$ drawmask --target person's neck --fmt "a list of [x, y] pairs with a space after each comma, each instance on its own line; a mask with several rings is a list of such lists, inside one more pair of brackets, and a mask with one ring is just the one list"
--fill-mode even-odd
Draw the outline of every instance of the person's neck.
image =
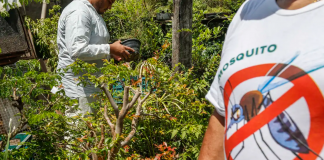
[[290, 10], [294, 10], [302, 8], [312, 3], [314, 3], [314, 0], [276, 0], [278, 5], [280, 8]]

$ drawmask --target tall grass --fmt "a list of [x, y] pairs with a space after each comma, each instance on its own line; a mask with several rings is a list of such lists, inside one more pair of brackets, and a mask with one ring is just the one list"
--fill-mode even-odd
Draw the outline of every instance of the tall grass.
[[11, 126], [12, 120], [10, 117], [9, 124], [9, 131], [6, 145], [5, 149], [5, 153], [3, 157], [3, 160], [7, 160], [9, 155], [9, 148], [10, 144], [11, 130]]

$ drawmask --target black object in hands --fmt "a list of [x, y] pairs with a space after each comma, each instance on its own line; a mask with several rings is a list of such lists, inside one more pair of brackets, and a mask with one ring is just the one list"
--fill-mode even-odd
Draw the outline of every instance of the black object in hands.
[[133, 61], [139, 58], [139, 54], [141, 43], [138, 39], [128, 39], [121, 42], [121, 44], [125, 46], [127, 46], [135, 50], [135, 52], [129, 51], [128, 51], [131, 55], [131, 57], [126, 60], [127, 62], [132, 61]]

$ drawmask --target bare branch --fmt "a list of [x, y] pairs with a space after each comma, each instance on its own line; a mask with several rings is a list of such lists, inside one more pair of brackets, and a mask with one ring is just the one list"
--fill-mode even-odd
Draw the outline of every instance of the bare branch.
[[17, 89], [15, 88], [13, 88], [13, 100], [17, 101], [19, 98], [20, 97], [16, 96], [16, 93]]
[[124, 87], [124, 91], [123, 102], [123, 109], [127, 107], [128, 104], [129, 92], [130, 89], [129, 86], [125, 86], [127, 87]]
[[[90, 132], [90, 136], [88, 137], [95, 137], [96, 139], [95, 145], [97, 142], [97, 138], [95, 132], [91, 130]], [[89, 140], [86, 144], [86, 147], [89, 151], [91, 149]], [[91, 129], [91, 128], [90, 127], [90, 129]]]
[[80, 145], [84, 152], [88, 150], [84, 147], [86, 146]]
[[106, 84], [102, 84], [101, 87], [101, 88], [104, 92], [108, 98], [110, 102], [110, 103], [112, 106], [114, 110], [115, 114], [118, 119], [119, 115], [119, 111], [118, 106], [115, 102], [111, 94], [108, 89]]
[[108, 150], [108, 154], [107, 155], [108, 159], [106, 160], [111, 160], [112, 159], [112, 155], [110, 150]]
[[51, 103], [48, 101], [48, 98], [46, 98], [47, 102], [50, 103], [47, 108], [44, 110], [46, 111], [50, 110], [53, 106], [55, 104], [60, 100], [60, 97], [58, 97], [58, 98], [54, 100], [56, 101]]
[[138, 103], [136, 108], [136, 112], [133, 118], [132, 123], [131, 131], [125, 139], [125, 140], [121, 142], [121, 145], [122, 147], [129, 143], [129, 142], [134, 136], [136, 132], [138, 123], [138, 117], [139, 119], [141, 112], [142, 102], [139, 98], [138, 100]]
[[87, 121], [85, 121], [85, 123], [90, 130], [94, 130], [91, 123]]
[[131, 90], [134, 94], [136, 93], [135, 89], [129, 86]]
[[61, 101], [61, 97], [58, 97], [53, 104], [57, 103], [60, 99]]
[[42, 98], [46, 100], [48, 104], [52, 104], [50, 102], [43, 93], [40, 94], [44, 97]]
[[131, 102], [127, 104], [127, 106], [122, 108], [121, 112], [120, 110], [120, 115], [117, 120], [115, 129], [116, 133], [115, 131], [116, 134], [120, 134], [122, 133], [123, 125], [123, 121], [127, 113], [131, 107], [135, 104], [136, 100], [138, 100], [141, 94], [139, 91], [136, 91], [136, 93]]
[[92, 137], [96, 138], [95, 139], [95, 145], [93, 146], [97, 146], [98, 144], [98, 138], [95, 132], [96, 131], [90, 131], [91, 134], [92, 132]]
[[146, 99], [151, 95], [152, 91], [152, 88], [147, 95], [141, 100], [142, 103], [146, 101]]
[[[149, 92], [142, 100], [138, 97], [135, 97], [137, 95], [134, 96], [133, 101], [134, 99], [138, 101], [137, 107], [136, 108], [136, 112], [132, 121], [132, 127], [131, 131], [128, 135], [122, 143], [121, 141], [121, 145], [122, 147], [129, 143], [129, 142], [134, 136], [136, 132], [138, 123], [138, 119], [141, 115], [141, 111], [142, 105], [145, 101], [150, 95], [152, 92], [152, 90], [149, 91]], [[139, 93], [139, 97], [140, 95], [141, 93], [137, 91], [137, 93], [135, 94]], [[129, 108], [131, 108], [130, 106]]]
[[[119, 136], [122, 132], [123, 126], [123, 121], [125, 117], [126, 116], [122, 116], [118, 117], [118, 118], [116, 122], [115, 131], [113, 137], [114, 139], [116, 135], [119, 134]], [[121, 113], [126, 112], [124, 111], [126, 110], [122, 109]]]
[[126, 115], [131, 108], [135, 105], [136, 101], [138, 101], [136, 108], [136, 112], [133, 118], [132, 122], [131, 131], [128, 135], [124, 140], [125, 141], [118, 142], [117, 146], [112, 148], [110, 151], [110, 153], [108, 155], [108, 159], [114, 159], [114, 157], [117, 153], [119, 148], [125, 146], [134, 136], [136, 132], [138, 123], [138, 120], [141, 114], [141, 110], [143, 102], [146, 100], [151, 93], [151, 90], [141, 101], [141, 98], [140, 97], [142, 92], [138, 91], [140, 90], [135, 91], [135, 94], [131, 101], [131, 102], [128, 103], [129, 93], [129, 89], [133, 89], [131, 87], [127, 86], [125, 88], [124, 96], [124, 100], [123, 107], [120, 112], [119, 115], [120, 115], [117, 120], [116, 122], [114, 139], [116, 138], [115, 135], [120, 135], [122, 134], [123, 126], [123, 122]]
[[128, 105], [127, 103], [127, 111], [134, 106], [135, 103], [139, 98], [141, 94], [142, 93], [137, 90], [132, 100]]
[[90, 150], [90, 144], [89, 140], [86, 144], [85, 148], [88, 150]]
[[37, 82], [31, 89], [28, 94], [26, 94], [23, 96], [30, 95], [33, 90], [37, 87]]
[[92, 160], [98, 160], [98, 158], [97, 154], [92, 152], [91, 154], [92, 158]]
[[135, 116], [132, 123], [132, 129], [130, 133], [128, 135], [124, 140], [124, 141], [121, 142], [121, 147], [123, 147], [129, 143], [129, 142], [134, 136], [136, 132], [137, 128], [138, 119], [136, 118], [136, 120], [134, 120], [135, 118]]
[[114, 125], [109, 118], [107, 114], [107, 105], [105, 105], [104, 108], [104, 116], [107, 122], [110, 127], [111, 131], [114, 136], [115, 133], [115, 126]]
[[105, 129], [103, 124], [101, 124], [101, 138], [98, 145], [98, 148], [101, 149], [104, 142], [105, 136], [104, 131], [105, 133]]

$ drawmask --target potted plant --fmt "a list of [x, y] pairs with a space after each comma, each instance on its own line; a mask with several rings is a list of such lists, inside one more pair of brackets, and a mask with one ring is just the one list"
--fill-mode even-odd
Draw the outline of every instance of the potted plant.
[[161, 12], [156, 14], [156, 20], [172, 20], [172, 13], [166, 13], [163, 11]]
[[129, 51], [129, 52], [131, 55], [131, 56], [128, 60], [127, 58], [127, 62], [137, 60], [139, 58], [139, 54], [141, 43], [138, 39], [132, 38], [128, 38], [130, 39], [123, 40], [121, 43], [122, 45], [127, 46], [135, 50], [135, 52], [133, 52]]

